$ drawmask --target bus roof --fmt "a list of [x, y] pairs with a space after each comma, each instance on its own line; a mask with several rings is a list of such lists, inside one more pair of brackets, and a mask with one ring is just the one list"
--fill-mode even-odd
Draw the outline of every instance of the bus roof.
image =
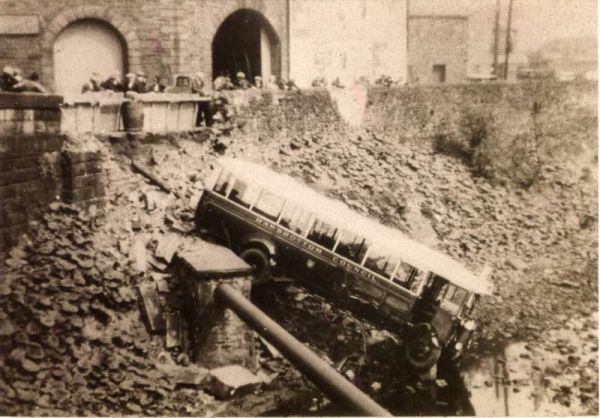
[[405, 262], [423, 271], [429, 271], [445, 278], [452, 283], [471, 292], [487, 295], [491, 294], [492, 285], [488, 277], [477, 277], [460, 263], [448, 256], [411, 239], [396, 229], [387, 227], [372, 219], [353, 211], [343, 203], [324, 196], [298, 181], [287, 175], [277, 173], [262, 165], [238, 159], [228, 158], [220, 158], [219, 163], [236, 177], [282, 198], [315, 214], [319, 219], [348, 232], [353, 233], [364, 238], [379, 247], [387, 249], [390, 253], [399, 257]]

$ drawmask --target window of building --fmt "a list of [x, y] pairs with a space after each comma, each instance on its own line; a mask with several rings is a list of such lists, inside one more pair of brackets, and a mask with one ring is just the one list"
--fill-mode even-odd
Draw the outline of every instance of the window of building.
[[258, 195], [259, 189], [255, 187], [249, 185], [245, 182], [241, 180], [236, 179], [232, 189], [229, 196], [229, 199], [247, 208], [255, 201]]
[[446, 80], [446, 65], [440, 64], [435, 64], [437, 65], [433, 65], [433, 81], [437, 83], [444, 83]]
[[354, 234], [344, 231], [339, 234], [339, 241], [335, 251], [339, 255], [344, 257], [359, 264], [362, 262], [367, 249], [371, 245], [365, 239]]
[[253, 212], [254, 211], [274, 221], [277, 220], [282, 209], [284, 203], [283, 199], [267, 191], [263, 190], [253, 208]]

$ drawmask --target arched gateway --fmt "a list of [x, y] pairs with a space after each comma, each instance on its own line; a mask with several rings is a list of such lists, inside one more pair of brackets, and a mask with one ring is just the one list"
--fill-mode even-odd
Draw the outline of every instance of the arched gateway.
[[258, 74], [266, 80], [271, 74], [281, 76], [281, 48], [279, 39], [273, 27], [261, 13], [248, 9], [240, 9], [227, 17], [219, 27], [213, 39], [212, 46], [213, 78], [219, 75], [228, 74], [233, 77], [239, 71], [243, 71], [251, 82]]
[[126, 46], [120, 34], [110, 25], [102, 21], [94, 19], [81, 19], [70, 24], [61, 31], [55, 41], [53, 47], [54, 77], [56, 92], [60, 94], [76, 94], [80, 92], [82, 85], [88, 81], [93, 73], [98, 73], [104, 77], [116, 73], [122, 74], [126, 70], [127, 62]]

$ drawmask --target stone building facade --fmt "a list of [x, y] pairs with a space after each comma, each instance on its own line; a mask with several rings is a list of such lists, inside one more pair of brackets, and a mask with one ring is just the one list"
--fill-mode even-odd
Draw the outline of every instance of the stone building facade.
[[[285, 0], [272, 1], [266, 0], [0, 0], [0, 56], [2, 65], [13, 64], [22, 69], [25, 76], [35, 71], [40, 75], [42, 83], [55, 90], [58, 84], [66, 88], [71, 84], [80, 83], [83, 74], [93, 68], [103, 72], [110, 70], [123, 73], [143, 70], [150, 76], [184, 74], [202, 71], [209, 77], [215, 76], [215, 62], [221, 63], [217, 70], [245, 71], [251, 75], [264, 74], [264, 70], [287, 79], [289, 69], [288, 44], [289, 1]], [[228, 50], [227, 39], [241, 40], [245, 43], [235, 51]], [[216, 52], [213, 43], [220, 31], [220, 36]], [[238, 33], [246, 29], [252, 33]]]
[[466, 81], [467, 73], [469, 35], [468, 30], [468, 17], [461, 15], [408, 15], [408, 71], [409, 83], [415, 84], [457, 83]]
[[291, 44], [291, 76], [299, 86], [309, 86], [314, 77], [324, 77], [329, 83], [338, 77], [346, 86], [362, 77], [374, 82], [382, 73], [402, 82], [406, 81], [407, 58], [406, 54], [407, 40], [407, 14], [408, 0], [345, 0], [341, 1], [323, 0], [291, 0], [290, 40]]

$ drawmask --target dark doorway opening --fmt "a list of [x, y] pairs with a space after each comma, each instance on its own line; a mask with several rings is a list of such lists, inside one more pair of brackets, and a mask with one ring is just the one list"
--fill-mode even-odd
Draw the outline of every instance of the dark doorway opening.
[[267, 77], [272, 73], [278, 76], [278, 41], [273, 29], [265, 18], [259, 13], [251, 10], [243, 9], [235, 12], [225, 19], [217, 31], [212, 43], [213, 78], [228, 73], [233, 79], [238, 71], [244, 72], [248, 81], [253, 81], [255, 76]]

